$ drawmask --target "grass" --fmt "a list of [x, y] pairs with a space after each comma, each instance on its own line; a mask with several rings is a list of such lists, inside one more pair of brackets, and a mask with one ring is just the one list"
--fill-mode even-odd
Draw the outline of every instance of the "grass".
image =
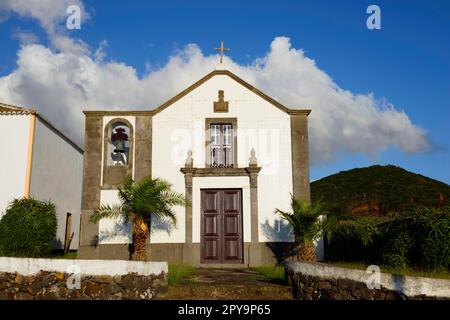
[[65, 254], [57, 253], [53, 254], [50, 258], [57, 259], [76, 259], [77, 257], [77, 251], [71, 251]]
[[188, 282], [188, 278], [194, 274], [196, 270], [196, 268], [192, 266], [185, 264], [169, 264], [168, 280], [168, 284], [171, 285], [176, 285]]
[[[431, 270], [425, 270], [413, 268], [397, 268], [385, 266], [380, 266], [381, 272], [384, 273], [389, 273], [399, 275], [422, 277], [434, 278], [441, 279], [450, 279], [450, 271], [445, 269]], [[330, 262], [326, 263], [337, 267], [349, 268], [354, 269], [367, 270], [368, 264], [357, 262]]]
[[259, 273], [269, 279], [271, 282], [281, 284], [285, 284], [285, 271], [283, 266], [261, 266], [259, 267], [251, 267], [250, 269], [254, 271]]

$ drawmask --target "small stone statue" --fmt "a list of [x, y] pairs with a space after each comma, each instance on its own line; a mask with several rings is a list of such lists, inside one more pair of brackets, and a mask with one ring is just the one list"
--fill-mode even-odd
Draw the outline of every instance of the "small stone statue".
[[250, 156], [249, 161], [250, 166], [257, 166], [257, 162], [256, 153], [253, 147], [250, 152]]
[[193, 161], [192, 154], [193, 154], [191, 149], [190, 148], [187, 152], [187, 157], [185, 163], [185, 167], [193, 167]]

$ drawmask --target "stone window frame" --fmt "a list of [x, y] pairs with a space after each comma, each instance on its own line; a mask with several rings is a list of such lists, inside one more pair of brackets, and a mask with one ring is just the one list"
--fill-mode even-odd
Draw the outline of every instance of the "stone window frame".
[[125, 125], [129, 128], [129, 135], [128, 139], [129, 145], [129, 151], [127, 165], [122, 165], [121, 167], [126, 169], [127, 172], [132, 172], [134, 157], [133, 158], [134, 152], [134, 128], [130, 121], [124, 118], [119, 117], [110, 120], [105, 126], [103, 132], [103, 173], [102, 186], [105, 186], [105, 183], [109, 188], [109, 184], [105, 182], [105, 177], [107, 174], [107, 167], [116, 167], [112, 165], [108, 165], [108, 157], [110, 156], [108, 153], [109, 139], [110, 141], [109, 132], [110, 128], [116, 124], [121, 123]]
[[[232, 142], [233, 162], [233, 166], [230, 168], [238, 168], [238, 156], [237, 158], [238, 150], [237, 132], [238, 126], [238, 121], [236, 117], [221, 117], [219, 118], [205, 118], [205, 168], [211, 168], [211, 149], [210, 138], [211, 134], [210, 129], [211, 124], [216, 124], [214, 123], [223, 124], [231, 124], [232, 126], [233, 137]], [[219, 168], [213, 168], [216, 169], [221, 169]]]

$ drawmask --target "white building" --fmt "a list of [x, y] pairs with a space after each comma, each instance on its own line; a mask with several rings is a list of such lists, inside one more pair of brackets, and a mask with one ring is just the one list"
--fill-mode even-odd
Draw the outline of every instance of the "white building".
[[53, 126], [35, 111], [0, 103], [0, 135], [2, 139], [2, 146], [3, 154], [0, 159], [0, 176], [2, 183], [0, 187], [0, 216], [3, 215], [9, 203], [15, 198], [30, 197], [44, 201], [50, 201], [56, 205], [58, 226], [55, 244], [55, 249], [61, 249], [66, 245], [66, 240], [74, 233], [70, 246], [71, 249], [77, 249], [79, 240], [79, 221], [81, 205], [83, 150]]
[[[227, 70], [216, 69], [157, 108], [140, 111], [86, 111], [86, 130], [82, 211], [79, 257], [95, 259], [129, 259], [130, 230], [121, 226], [118, 221], [102, 220], [97, 224], [89, 223], [89, 216], [100, 204], [119, 204], [117, 189], [128, 173], [136, 180], [148, 175], [168, 180], [176, 191], [185, 193], [192, 203], [192, 207], [176, 207], [178, 225], [173, 227], [153, 221], [148, 254], [151, 260], [158, 260], [189, 263], [195, 265], [213, 265], [232, 264], [253, 265], [270, 264], [286, 253], [293, 240], [290, 228], [274, 213], [276, 208], [289, 211], [291, 193], [298, 198], [309, 200], [309, 166], [307, 117], [310, 111], [286, 107]], [[118, 133], [117, 128], [128, 136], [124, 154], [114, 153], [113, 135]]]

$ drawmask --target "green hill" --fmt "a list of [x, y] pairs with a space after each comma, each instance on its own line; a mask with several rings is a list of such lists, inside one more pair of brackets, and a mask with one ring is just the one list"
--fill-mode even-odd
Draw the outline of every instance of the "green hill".
[[372, 208], [380, 214], [384, 214], [390, 211], [406, 209], [412, 206], [419, 206], [421, 205], [434, 207], [439, 205], [439, 199], [441, 192], [444, 197], [444, 205], [450, 205], [450, 186], [445, 183], [414, 173], [405, 170], [399, 167], [391, 165], [383, 166], [376, 165], [371, 167], [354, 169], [337, 173], [311, 183], [311, 195], [312, 201], [316, 201], [321, 198], [331, 210], [342, 212], [347, 212], [356, 211], [360, 208]]

